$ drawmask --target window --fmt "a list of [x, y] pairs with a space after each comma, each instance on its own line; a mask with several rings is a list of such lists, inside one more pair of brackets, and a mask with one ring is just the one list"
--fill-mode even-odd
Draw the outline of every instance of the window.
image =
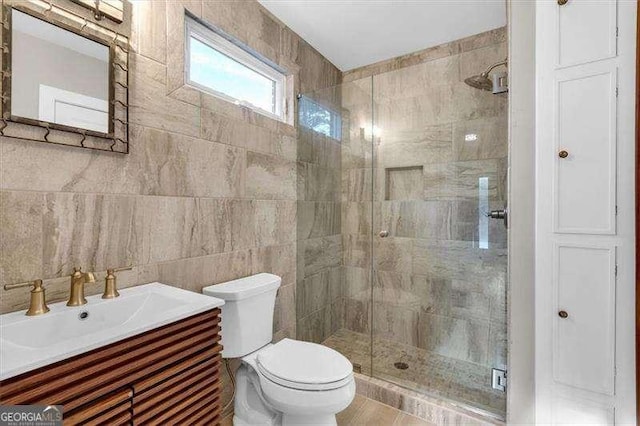
[[301, 95], [299, 99], [299, 123], [305, 127], [328, 136], [337, 140], [341, 140], [341, 134], [342, 126], [340, 113], [318, 103], [307, 96]]
[[281, 119], [285, 118], [283, 110], [285, 87], [285, 73], [278, 68], [229, 37], [206, 26], [187, 16], [186, 21], [186, 76], [189, 84], [231, 102], [248, 106], [260, 112]]

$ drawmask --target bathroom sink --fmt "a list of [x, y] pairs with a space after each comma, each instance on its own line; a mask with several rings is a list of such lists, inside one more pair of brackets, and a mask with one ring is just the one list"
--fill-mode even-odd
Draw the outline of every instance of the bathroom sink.
[[88, 304], [75, 307], [67, 307], [65, 302], [49, 305], [50, 313], [35, 317], [26, 317], [23, 311], [0, 315], [0, 381], [8, 378], [103, 346], [223, 305], [223, 300], [158, 283], [152, 283], [126, 289], [120, 291], [120, 297], [113, 299], [102, 299], [99, 295], [87, 297]]

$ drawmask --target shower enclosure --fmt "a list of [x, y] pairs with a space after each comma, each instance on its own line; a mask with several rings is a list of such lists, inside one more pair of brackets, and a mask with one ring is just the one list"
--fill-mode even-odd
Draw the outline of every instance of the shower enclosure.
[[438, 397], [499, 417], [506, 415], [506, 393], [494, 387], [494, 378], [506, 371], [506, 322], [507, 230], [500, 213], [488, 214], [506, 208], [507, 142], [507, 96], [468, 86], [464, 81], [505, 58], [506, 45], [503, 41], [451, 55], [298, 96], [298, 282], [296, 290], [297, 338], [331, 346], [349, 358], [355, 370], [425, 394]]

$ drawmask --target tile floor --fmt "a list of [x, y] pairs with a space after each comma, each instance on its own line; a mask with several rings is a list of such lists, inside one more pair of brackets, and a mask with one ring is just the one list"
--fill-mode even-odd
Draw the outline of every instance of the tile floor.
[[[491, 389], [491, 371], [488, 367], [446, 357], [415, 347], [378, 339], [374, 341], [373, 357], [371, 357], [370, 335], [340, 329], [322, 343], [338, 351], [348, 358], [352, 363], [360, 365], [362, 374], [370, 375], [372, 359], [375, 377], [426, 394], [468, 404], [499, 416], [504, 416], [506, 409], [506, 394]], [[394, 365], [397, 362], [404, 362], [408, 368], [401, 370]]]
[[[434, 424], [413, 416], [407, 414], [399, 410], [368, 398], [361, 395], [356, 395], [351, 405], [337, 415], [337, 420], [338, 426], [421, 426], [435, 426]], [[230, 414], [221, 421], [221, 426], [232, 426], [232, 414]]]

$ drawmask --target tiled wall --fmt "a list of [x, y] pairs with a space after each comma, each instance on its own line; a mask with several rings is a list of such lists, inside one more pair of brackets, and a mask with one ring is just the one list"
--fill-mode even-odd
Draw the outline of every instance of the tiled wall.
[[[1, 284], [44, 278], [50, 303], [68, 297], [68, 276], [75, 265], [97, 272], [97, 283], [86, 285], [87, 294], [101, 293], [106, 268], [133, 266], [133, 270], [118, 274], [120, 288], [156, 280], [198, 292], [202, 286], [261, 272], [271, 272], [283, 276], [283, 285], [278, 295], [274, 326], [276, 337], [295, 336], [296, 236], [298, 184], [298, 145], [296, 128], [181, 85], [180, 63], [184, 44], [182, 28], [185, 10], [225, 30], [291, 73], [289, 92], [307, 91], [338, 84], [341, 72], [255, 1], [226, 2], [201, 0], [133, 2], [130, 90], [131, 154], [119, 155], [21, 140], [3, 139], [0, 143], [0, 225], [2, 230], [0, 264]], [[1, 290], [1, 312], [26, 309], [29, 297], [27, 288], [8, 291]], [[331, 199], [308, 197], [330, 205]], [[307, 178], [324, 173], [310, 170]]]

